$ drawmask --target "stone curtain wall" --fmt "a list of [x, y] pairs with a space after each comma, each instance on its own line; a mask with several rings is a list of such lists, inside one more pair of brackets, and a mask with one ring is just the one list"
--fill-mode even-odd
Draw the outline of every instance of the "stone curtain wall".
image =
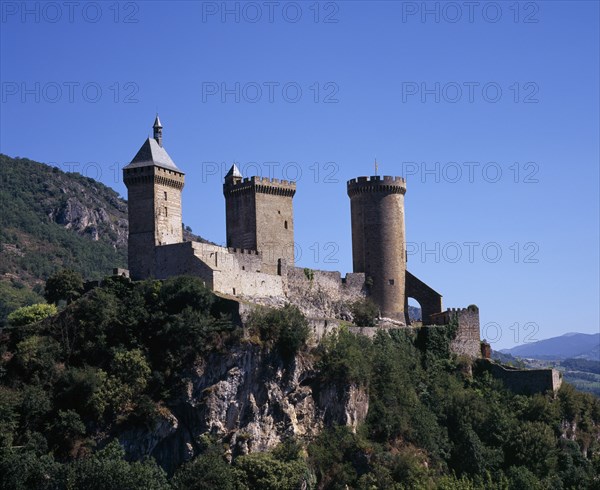
[[283, 279], [279, 276], [275, 276], [261, 272], [262, 260], [260, 255], [253, 251], [234, 249], [196, 242], [186, 242], [179, 244], [156, 247], [156, 277], [162, 279], [177, 275], [189, 275], [200, 277], [206, 285], [215, 291], [228, 295], [255, 298], [283, 297]]
[[157, 279], [166, 279], [173, 276], [180, 275], [186, 275], [198, 277], [203, 280], [206, 286], [212, 289], [214, 288], [213, 275], [213, 269], [202, 261], [197, 260], [194, 254], [196, 245], [203, 245], [192, 242], [183, 242], [178, 244], [166, 245], [160, 246], [155, 248], [155, 267]]
[[494, 378], [501, 380], [509, 390], [519, 394], [526, 394], [543, 393], [550, 390], [556, 392], [560, 387], [562, 383], [562, 378], [559, 371], [552, 369], [522, 370], [502, 366], [488, 360], [480, 361], [482, 368], [490, 372]]
[[291, 303], [299, 307], [302, 312], [309, 318], [333, 318], [350, 319], [350, 304], [358, 300], [366, 298], [365, 277], [364, 273], [348, 273], [343, 281], [340, 272], [314, 270], [295, 267], [288, 267], [286, 276], [285, 296]]

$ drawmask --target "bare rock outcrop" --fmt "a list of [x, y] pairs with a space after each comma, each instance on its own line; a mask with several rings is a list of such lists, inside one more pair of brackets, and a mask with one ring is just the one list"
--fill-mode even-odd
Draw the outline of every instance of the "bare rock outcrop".
[[134, 460], [151, 454], [168, 472], [193, 457], [200, 450], [203, 436], [210, 435], [228, 444], [233, 455], [269, 450], [290, 436], [306, 439], [316, 437], [325, 426], [346, 425], [354, 430], [366, 417], [368, 409], [368, 394], [365, 388], [330, 380], [320, 379], [314, 369], [311, 356], [302, 354], [288, 361], [283, 360], [278, 354], [251, 343], [244, 343], [226, 353], [212, 354], [188, 374], [183, 392], [178, 400], [169, 407], [169, 414], [151, 428], [131, 430], [118, 437]]

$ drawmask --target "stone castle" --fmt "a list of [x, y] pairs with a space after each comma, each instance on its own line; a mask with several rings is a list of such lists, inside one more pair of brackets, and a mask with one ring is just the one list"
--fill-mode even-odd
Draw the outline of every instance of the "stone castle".
[[122, 170], [128, 192], [129, 214], [129, 269], [133, 280], [152, 278], [163, 279], [180, 273], [201, 277], [214, 291], [228, 295], [258, 300], [268, 298], [293, 298], [294, 290], [306, 286], [322, 290], [334, 302], [369, 296], [380, 307], [381, 317], [408, 325], [408, 298], [412, 297], [421, 304], [423, 324], [431, 324], [434, 316], [442, 312], [442, 296], [406, 270], [406, 249], [404, 219], [404, 196], [407, 182], [402, 178], [385, 176], [359, 177], [348, 182], [347, 189], [351, 207], [353, 272], [343, 278], [336, 272], [306, 270], [294, 266], [294, 225], [293, 200], [296, 190], [296, 182], [258, 177], [243, 177], [236, 165], [232, 165], [223, 185], [226, 213], [227, 247], [197, 242], [187, 242], [183, 240], [181, 196], [186, 176], [171, 159], [162, 144], [162, 126], [157, 115], [154, 125], [154, 136], [146, 140], [129, 165]]
[[235, 164], [225, 177], [223, 186], [226, 208], [226, 247], [203, 243], [184, 241], [182, 229], [182, 192], [186, 177], [168, 155], [162, 144], [162, 126], [157, 115], [153, 126], [154, 136], [146, 140], [131, 162], [123, 171], [128, 193], [129, 217], [129, 269], [133, 280], [152, 278], [163, 279], [176, 274], [191, 274], [199, 277], [216, 292], [242, 298], [293, 298], [293, 291], [305, 282], [313, 288], [319, 288], [333, 301], [353, 300], [368, 296], [379, 306], [382, 317], [407, 325], [408, 298], [412, 297], [422, 305], [423, 324], [431, 324], [435, 314], [442, 313], [442, 296], [406, 270], [406, 255], [404, 213], [405, 180], [400, 177], [381, 176], [359, 177], [346, 183], [351, 205], [353, 272], [342, 278], [341, 274], [324, 271], [309, 271], [294, 266], [294, 237], [293, 198], [296, 192], [296, 182], [258, 177], [243, 177]]
[[[128, 253], [129, 271], [120, 271], [135, 280], [162, 279], [178, 275], [197, 276], [218, 295], [233, 300], [238, 314], [251, 309], [253, 304], [280, 306], [288, 302], [298, 306], [308, 318], [317, 339], [338, 326], [341, 320], [351, 320], [350, 305], [357, 300], [371, 298], [380, 310], [380, 328], [400, 328], [412, 324], [408, 314], [408, 299], [413, 298], [421, 305], [422, 326], [448, 325], [454, 320], [459, 328], [450, 348], [457, 354], [475, 358], [490, 358], [490, 345], [480, 340], [479, 309], [475, 306], [442, 310], [442, 296], [407, 270], [404, 210], [405, 178], [385, 176], [359, 177], [346, 182], [351, 210], [353, 272], [343, 276], [338, 272], [314, 270], [294, 266], [294, 244], [293, 198], [296, 192], [296, 182], [252, 176], [244, 178], [234, 163], [225, 177], [223, 187], [226, 209], [226, 246], [183, 240], [182, 195], [186, 176], [175, 164], [163, 147], [162, 126], [157, 114], [153, 127], [153, 137], [146, 140], [133, 159], [122, 171], [128, 191], [129, 230]], [[532, 391], [556, 390], [560, 383], [557, 373], [507, 370], [487, 362], [493, 375], [512, 385]], [[360, 333], [372, 336], [376, 329], [351, 327]]]

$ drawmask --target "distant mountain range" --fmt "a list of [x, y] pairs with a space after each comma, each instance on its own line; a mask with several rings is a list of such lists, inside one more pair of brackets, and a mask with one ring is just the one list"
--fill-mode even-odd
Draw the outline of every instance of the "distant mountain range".
[[600, 361], [600, 334], [567, 333], [561, 336], [521, 345], [508, 349], [503, 349], [498, 352], [505, 354], [509, 354], [515, 357], [524, 358], [546, 360], [558, 360], [570, 358]]

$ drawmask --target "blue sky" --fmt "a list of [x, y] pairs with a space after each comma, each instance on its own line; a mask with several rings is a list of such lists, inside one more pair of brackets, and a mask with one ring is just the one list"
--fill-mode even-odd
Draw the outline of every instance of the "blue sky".
[[407, 176], [406, 223], [410, 270], [444, 295], [445, 307], [480, 305], [483, 335], [497, 348], [574, 331], [593, 333], [599, 330], [599, 2], [483, 2], [470, 8], [465, 2], [215, 2], [82, 2], [70, 9], [61, 2], [3, 2], [1, 6], [1, 152], [77, 170], [100, 180], [126, 195], [119, 169], [130, 161], [148, 135], [157, 109], [164, 125], [164, 147], [186, 175], [183, 221], [197, 233], [220, 244], [225, 239], [225, 211], [220, 178], [234, 160], [248, 174], [299, 179], [295, 200], [295, 236], [302, 253], [297, 263], [305, 267], [351, 271], [350, 214], [345, 182], [352, 177], [372, 174], [375, 156], [382, 174]]

